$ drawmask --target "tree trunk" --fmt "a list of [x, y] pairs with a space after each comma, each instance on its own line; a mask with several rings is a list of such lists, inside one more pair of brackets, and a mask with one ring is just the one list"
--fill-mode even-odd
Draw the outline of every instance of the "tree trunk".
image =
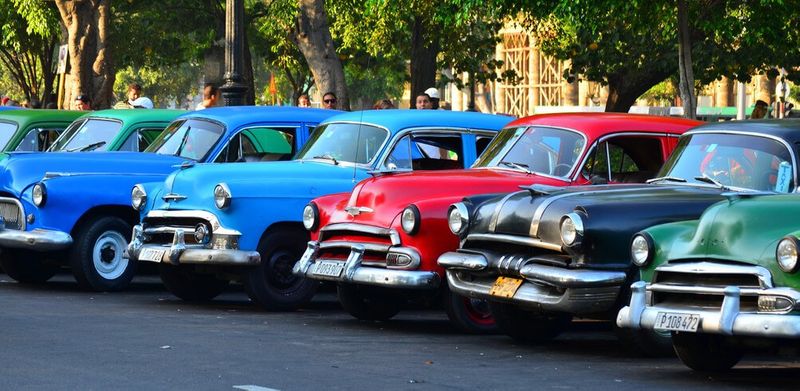
[[439, 47], [438, 35], [426, 33], [433, 30], [425, 18], [419, 15], [415, 15], [413, 22], [412, 37], [410, 59], [410, 72], [411, 86], [410, 107], [415, 109], [416, 96], [423, 93], [427, 89], [435, 86], [436, 78], [436, 59], [440, 50]]
[[605, 109], [606, 112], [628, 112], [637, 99], [652, 87], [670, 76], [675, 71], [674, 70], [635, 70], [623, 75], [615, 74], [608, 76], [608, 96]]
[[63, 105], [67, 108], [74, 108], [74, 97], [80, 94], [86, 94], [90, 96], [94, 109], [110, 108], [115, 74], [112, 64], [108, 45], [108, 25], [111, 9], [109, 0], [85, 0], [79, 1], [55, 0], [62, 20], [68, 31], [68, 39], [69, 57], [71, 69], [67, 77]]
[[338, 109], [350, 110], [349, 101], [342, 63], [337, 55], [336, 48], [330, 33], [327, 14], [324, 8], [324, 0], [298, 0], [300, 8], [293, 37], [300, 51], [306, 60], [313, 75], [318, 90], [323, 94], [330, 91], [334, 92], [338, 99]]
[[679, 76], [680, 74], [679, 89], [685, 118], [696, 119], [696, 97], [694, 91], [694, 79], [692, 66], [691, 47], [691, 38], [689, 33], [688, 20], [688, 8], [685, 0], [677, 0], [678, 16], [679, 60]]

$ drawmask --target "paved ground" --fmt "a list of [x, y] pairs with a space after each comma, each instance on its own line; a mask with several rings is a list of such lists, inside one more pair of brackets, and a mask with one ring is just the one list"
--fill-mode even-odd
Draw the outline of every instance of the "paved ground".
[[267, 389], [292, 390], [499, 389], [645, 389], [796, 388], [800, 372], [800, 362], [785, 359], [781, 361], [747, 360], [728, 375], [711, 377], [690, 372], [674, 358], [650, 359], [633, 357], [621, 351], [611, 332], [602, 324], [582, 322], [548, 346], [519, 346], [503, 336], [463, 336], [450, 327], [444, 315], [436, 311], [408, 311], [386, 324], [355, 321], [339, 309], [333, 294], [323, 293], [305, 310], [293, 313], [263, 313], [249, 304], [245, 294], [233, 290], [207, 306], [186, 304], [162, 290], [157, 277], [138, 278], [131, 292], [112, 294], [81, 293], [66, 274], [41, 287], [23, 287], [0, 274], [0, 390], [57, 389], [105, 390], [118, 389], [262, 390]]

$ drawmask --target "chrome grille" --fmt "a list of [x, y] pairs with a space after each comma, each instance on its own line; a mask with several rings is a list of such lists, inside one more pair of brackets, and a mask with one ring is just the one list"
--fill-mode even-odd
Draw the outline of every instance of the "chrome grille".
[[17, 199], [1, 197], [0, 200], [0, 215], [4, 220], [6, 229], [21, 230], [25, 230], [25, 223], [23, 210], [21, 205]]

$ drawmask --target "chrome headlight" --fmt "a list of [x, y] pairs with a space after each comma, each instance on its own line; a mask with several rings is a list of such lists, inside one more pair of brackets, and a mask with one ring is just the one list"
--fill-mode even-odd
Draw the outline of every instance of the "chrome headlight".
[[416, 233], [419, 229], [420, 221], [420, 213], [418, 209], [415, 205], [410, 205], [404, 209], [401, 215], [401, 226], [404, 231], [408, 234], [412, 235]]
[[215, 204], [218, 209], [224, 209], [230, 206], [231, 200], [231, 193], [229, 187], [224, 183], [219, 183], [214, 189], [214, 198]]
[[39, 207], [43, 206], [46, 202], [47, 198], [47, 192], [45, 184], [43, 182], [39, 182], [33, 186], [32, 193], [32, 200], [35, 206]]
[[131, 204], [134, 209], [138, 211], [142, 210], [146, 204], [147, 196], [146, 192], [142, 185], [138, 184], [133, 187], [131, 194]]
[[788, 273], [795, 273], [798, 269], [798, 241], [795, 237], [789, 236], [781, 240], [778, 244], [776, 251], [776, 260], [781, 270]]
[[465, 232], [469, 224], [469, 213], [464, 203], [457, 203], [450, 206], [448, 213], [448, 224], [450, 229], [453, 234], [459, 235], [464, 232]]
[[560, 231], [562, 242], [567, 246], [572, 246], [581, 242], [584, 234], [584, 227], [582, 219], [578, 214], [573, 212], [566, 215], [561, 219]]
[[314, 231], [318, 227], [319, 219], [319, 212], [318, 208], [316, 204], [312, 202], [306, 205], [303, 211], [303, 224], [306, 229], [310, 231]]
[[631, 259], [634, 264], [639, 267], [642, 267], [646, 265], [652, 260], [654, 253], [654, 249], [653, 242], [649, 235], [645, 234], [635, 234], [631, 243]]

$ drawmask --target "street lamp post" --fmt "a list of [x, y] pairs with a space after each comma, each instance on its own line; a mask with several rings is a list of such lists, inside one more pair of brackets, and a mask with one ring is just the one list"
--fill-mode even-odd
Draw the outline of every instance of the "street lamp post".
[[242, 23], [244, 11], [243, 0], [226, 0], [225, 65], [225, 72], [224, 77], [225, 83], [221, 87], [223, 101], [225, 106], [239, 106], [245, 104], [245, 93], [248, 88], [243, 82], [242, 71], [243, 65], [243, 28]]

